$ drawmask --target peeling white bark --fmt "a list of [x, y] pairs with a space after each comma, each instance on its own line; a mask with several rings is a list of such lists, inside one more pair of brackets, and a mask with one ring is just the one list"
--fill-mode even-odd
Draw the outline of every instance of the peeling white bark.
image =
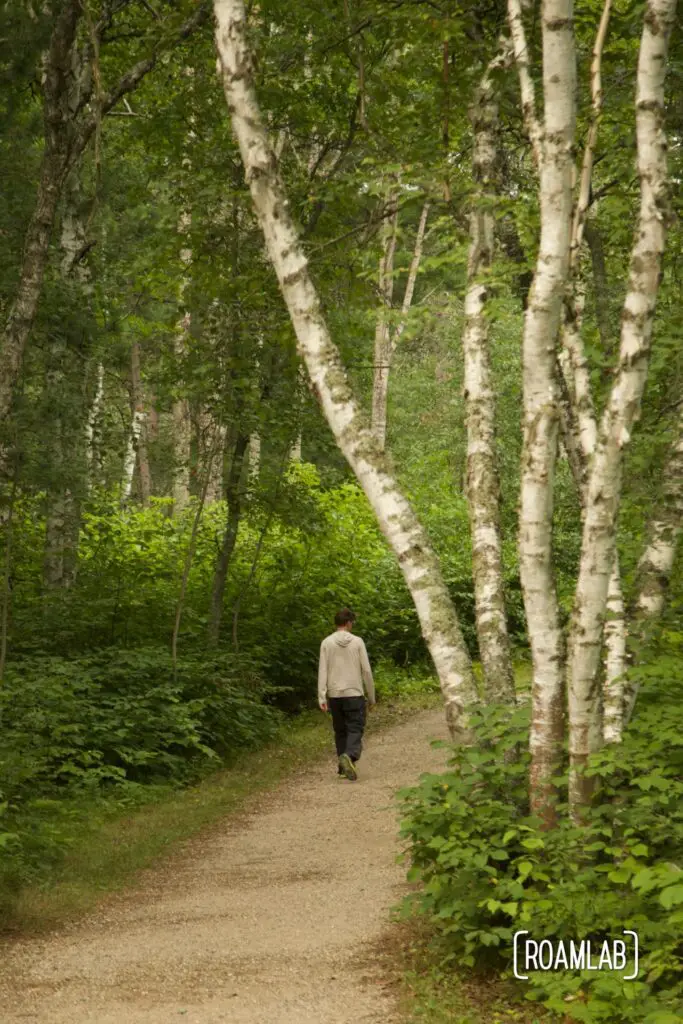
[[523, 352], [524, 431], [522, 465], [520, 534], [519, 541], [520, 570], [533, 664], [533, 709], [530, 739], [531, 757], [530, 789], [532, 809], [550, 825], [554, 819], [551, 781], [560, 753], [563, 736], [563, 646], [552, 561], [553, 481], [558, 440], [559, 398], [555, 376], [555, 342], [560, 326], [562, 303], [569, 270], [572, 211], [573, 148], [575, 133], [575, 58], [571, 0], [544, 0], [542, 10], [544, 115], [543, 134], [539, 140], [533, 107], [529, 99], [528, 68], [520, 5], [509, 0], [510, 23], [520, 75], [525, 117], [539, 160], [541, 229], [539, 253], [525, 320]]
[[530, 140], [535, 164], [540, 168], [542, 157], [542, 135], [536, 112], [535, 93], [529, 65], [529, 54], [522, 12], [529, 7], [529, 0], [507, 0], [508, 22], [513, 48], [515, 63], [518, 70], [522, 103], [522, 111], [526, 130]]
[[648, 369], [652, 329], [665, 241], [668, 200], [668, 183], [664, 118], [664, 85], [668, 44], [675, 20], [676, 0], [648, 0], [638, 60], [636, 108], [637, 159], [641, 190], [640, 214], [631, 259], [627, 293], [622, 317], [620, 355], [615, 380], [601, 422], [587, 491], [580, 564], [569, 645], [568, 666], [571, 767], [569, 793], [571, 811], [577, 821], [591, 797], [592, 781], [581, 772], [590, 754], [601, 744], [598, 714], [599, 696], [596, 685], [609, 583], [613, 568], [624, 449], [638, 415]]
[[605, 677], [603, 689], [603, 713], [602, 734], [604, 743], [621, 742], [624, 719], [624, 677], [627, 667], [625, 612], [621, 583], [619, 560], [616, 550], [609, 582], [606, 606], [606, 620], [604, 626], [604, 636], [606, 652], [605, 663]]
[[139, 473], [141, 503], [143, 507], [149, 507], [151, 492], [151, 476], [147, 445], [147, 416], [145, 410], [141, 375], [139, 343], [134, 340], [131, 351], [131, 396], [133, 409], [139, 414], [140, 421], [136, 441], [137, 460]]
[[86, 425], [86, 453], [91, 482], [98, 462], [97, 431], [104, 399], [104, 364], [98, 363], [97, 370], [96, 388]]
[[498, 155], [498, 110], [491, 74], [494, 69], [509, 62], [509, 44], [503, 40], [501, 52], [486, 70], [470, 113], [474, 136], [473, 177], [478, 190], [470, 216], [470, 244], [468, 264], [468, 285], [465, 300], [465, 321], [462, 339], [464, 362], [464, 385], [467, 433], [467, 464], [466, 487], [472, 539], [476, 626], [486, 697], [494, 701], [515, 701], [514, 676], [506, 621], [499, 502], [500, 498], [495, 437], [495, 400], [490, 359], [488, 318], [486, 314], [487, 274], [493, 261], [494, 223], [493, 203]]
[[137, 450], [140, 434], [144, 419], [144, 413], [136, 409], [133, 413], [131, 428], [123, 470], [122, 493], [122, 499], [125, 503], [130, 497], [137, 457]]
[[401, 493], [372, 432], [363, 426], [361, 412], [352, 394], [337, 349], [331, 339], [320, 308], [320, 304], [296, 230], [291, 219], [273, 151], [268, 142], [253, 85], [252, 64], [245, 39], [246, 19], [242, 0], [215, 0], [219, 62], [227, 101], [256, 212], [265, 236], [267, 248], [296, 333], [299, 350], [324, 414], [339, 445], [375, 511], [380, 527], [395, 553], [416, 606], [423, 633], [438, 672], [450, 729], [455, 736], [466, 734], [466, 706], [477, 697], [470, 662], [456, 614], [429, 543], [409, 503]]

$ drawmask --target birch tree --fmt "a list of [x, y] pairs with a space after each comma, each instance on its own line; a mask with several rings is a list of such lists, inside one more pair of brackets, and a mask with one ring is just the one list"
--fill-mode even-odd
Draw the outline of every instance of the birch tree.
[[398, 193], [394, 193], [389, 199], [389, 213], [384, 216], [382, 234], [382, 251], [379, 262], [378, 281], [378, 292], [381, 304], [377, 320], [375, 338], [372, 407], [372, 429], [381, 448], [386, 446], [389, 377], [394, 354], [406, 326], [408, 315], [411, 308], [420, 265], [430, 205], [428, 199], [423, 205], [416, 233], [414, 248], [408, 271], [398, 323], [394, 326], [392, 322], [395, 271], [394, 266], [398, 232]]
[[141, 374], [140, 355], [140, 346], [136, 339], [131, 346], [131, 402], [134, 413], [138, 418], [139, 427], [136, 438], [136, 451], [139, 474], [140, 498], [143, 507], [149, 507], [151, 491], [151, 478], [147, 442], [147, 416], [145, 408]]
[[219, 65], [227, 101], [253, 201], [267, 247], [297, 338], [299, 353], [305, 363], [313, 389], [338, 444], [371, 503], [382, 530], [397, 557], [417, 610], [424, 637], [439, 675], [449, 725], [454, 735], [462, 735], [466, 727], [466, 708], [476, 695], [469, 657], [454, 608], [427, 538], [413, 511], [400, 490], [372, 432], [364, 424], [336, 348], [329, 334], [298, 235], [292, 221], [274, 154], [267, 137], [254, 89], [251, 57], [246, 42], [246, 16], [242, 0], [215, 0]]
[[569, 796], [573, 816], [578, 819], [592, 795], [592, 780], [583, 772], [589, 756], [601, 743], [599, 692], [596, 684], [609, 584], [613, 572], [616, 537], [616, 522], [620, 499], [623, 453], [638, 415], [648, 368], [654, 315], [666, 234], [669, 189], [664, 124], [664, 86], [668, 43], [675, 20], [676, 0], [647, 0], [637, 71], [636, 108], [637, 163], [641, 194], [640, 209], [622, 318], [619, 360], [614, 383], [601, 419], [586, 496], [581, 555], [568, 650], [568, 684], [571, 766]]
[[[149, 54], [130, 66], [109, 90], [99, 89], [97, 97], [92, 98], [97, 75], [91, 73], [91, 56], [97, 50], [117, 8], [113, 5], [92, 28], [83, 58], [76, 61], [77, 34], [84, 10], [81, 0], [54, 0], [48, 5], [54, 24], [43, 68], [44, 145], [35, 204], [26, 232], [22, 261], [17, 286], [0, 339], [0, 423], [5, 422], [10, 412], [13, 392], [21, 370], [26, 345], [37, 313], [56, 213], [66, 176], [78, 163], [93, 138], [99, 131], [102, 119], [155, 68], [161, 55], [171, 47], [189, 38], [196, 29], [208, 19], [210, 8], [208, 0], [204, 0], [192, 14], [173, 31], [159, 35]], [[83, 74], [75, 76], [72, 71], [77, 64]]]
[[530, 743], [532, 761], [530, 777], [531, 806], [550, 826], [554, 821], [551, 778], [559, 757], [563, 734], [563, 642], [552, 564], [553, 484], [559, 425], [559, 399], [555, 373], [556, 351], [555, 344], [561, 320], [562, 301], [569, 271], [572, 207], [573, 148], [575, 133], [575, 58], [571, 0], [544, 0], [542, 7], [543, 75], [544, 120], [542, 126], [536, 121], [535, 104], [528, 67], [528, 51], [519, 2], [509, 0], [508, 13], [522, 91], [524, 115], [539, 168], [541, 233], [538, 258], [525, 317], [523, 344], [523, 443], [519, 548], [520, 570], [533, 664], [533, 704]]
[[500, 525], [499, 490], [495, 430], [495, 406], [489, 345], [489, 330], [486, 306], [488, 295], [487, 275], [493, 260], [494, 238], [494, 190], [499, 159], [498, 146], [498, 109], [491, 75], [495, 69], [510, 62], [510, 44], [503, 40], [500, 52], [486, 70], [470, 112], [474, 140], [473, 175], [476, 191], [470, 216], [470, 240], [464, 328], [462, 337], [467, 430], [467, 464], [466, 487], [471, 529], [476, 625], [486, 695], [493, 700], [515, 701], [514, 677], [506, 619]]

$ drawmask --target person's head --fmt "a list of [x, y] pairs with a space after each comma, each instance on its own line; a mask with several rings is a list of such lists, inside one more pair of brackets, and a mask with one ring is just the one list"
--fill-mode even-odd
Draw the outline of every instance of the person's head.
[[349, 608], [344, 608], [336, 613], [334, 619], [337, 629], [343, 629], [351, 632], [356, 616]]

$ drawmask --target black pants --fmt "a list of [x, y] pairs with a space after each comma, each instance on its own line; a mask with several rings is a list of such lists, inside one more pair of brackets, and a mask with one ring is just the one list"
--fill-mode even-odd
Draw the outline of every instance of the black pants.
[[365, 698], [354, 696], [329, 698], [328, 703], [332, 717], [337, 755], [347, 754], [354, 763], [360, 758], [362, 749], [362, 738], [365, 725]]

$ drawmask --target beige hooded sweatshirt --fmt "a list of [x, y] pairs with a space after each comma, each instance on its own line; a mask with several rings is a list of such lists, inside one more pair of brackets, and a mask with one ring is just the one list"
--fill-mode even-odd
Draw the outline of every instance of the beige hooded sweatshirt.
[[375, 693], [373, 677], [365, 645], [362, 639], [345, 630], [338, 630], [321, 641], [318, 680], [318, 699], [320, 705], [326, 703], [328, 698], [350, 696], [364, 696], [363, 683], [370, 703], [375, 703]]

